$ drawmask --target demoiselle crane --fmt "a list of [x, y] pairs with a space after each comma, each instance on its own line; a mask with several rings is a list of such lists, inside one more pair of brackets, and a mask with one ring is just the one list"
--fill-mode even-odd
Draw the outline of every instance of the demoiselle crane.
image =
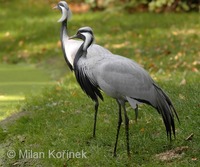
[[136, 109], [138, 104], [143, 103], [150, 105], [155, 108], [162, 117], [164, 124], [166, 128], [167, 136], [169, 136], [171, 141], [172, 132], [175, 137], [175, 131], [174, 112], [179, 122], [179, 119], [175, 109], [170, 99], [164, 92], [153, 80], [149, 75], [140, 65], [133, 61], [127, 58], [117, 55], [110, 53], [104, 53], [100, 56], [88, 56], [88, 51], [94, 39], [93, 32], [90, 27], [84, 27], [79, 29], [76, 35], [69, 38], [71, 39], [78, 38], [84, 40], [80, 47], [75, 57], [73, 64], [75, 75], [78, 82], [83, 90], [87, 95], [93, 99], [102, 98], [100, 90], [104, 91], [108, 95], [116, 100], [119, 107], [119, 115], [117, 131], [116, 140], [114, 150], [114, 156], [116, 156], [116, 152], [118, 139], [120, 128], [122, 121], [121, 108], [123, 108], [125, 120], [125, 127], [127, 147], [127, 152], [128, 156], [130, 155], [129, 140], [129, 120], [126, 109], [125, 104], [127, 101], [131, 105], [133, 109]]
[[[73, 67], [74, 61], [73, 63], [76, 54], [82, 43], [82, 41], [73, 40], [69, 40], [67, 25], [72, 13], [69, 8], [68, 4], [64, 1], [60, 1], [54, 8], [54, 9], [58, 9], [61, 11], [62, 15], [58, 22], [61, 22], [61, 28], [60, 37], [62, 48], [63, 54], [66, 62], [68, 66], [72, 71], [75, 68]], [[88, 57], [94, 56], [98, 56], [98, 57], [105, 53], [110, 53], [108, 50], [98, 45], [95, 44], [88, 48]], [[92, 98], [95, 103], [94, 125], [93, 132], [93, 137], [95, 137], [96, 131], [96, 125], [98, 109], [99, 103], [97, 98]], [[103, 101], [103, 96], [99, 96], [100, 97]]]

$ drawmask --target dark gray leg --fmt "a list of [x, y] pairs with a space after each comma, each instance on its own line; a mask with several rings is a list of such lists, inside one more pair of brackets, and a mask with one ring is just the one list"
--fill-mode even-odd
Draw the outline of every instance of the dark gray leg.
[[121, 110], [121, 105], [118, 101], [117, 99], [118, 107], [119, 105], [119, 110], [118, 123], [117, 132], [115, 145], [114, 150], [114, 155], [112, 156], [116, 157], [116, 152], [118, 140], [119, 133], [122, 121]]
[[96, 132], [96, 123], [97, 119], [98, 109], [99, 103], [97, 101], [95, 104], [95, 108], [94, 121], [93, 134], [94, 139], [95, 138]]
[[138, 105], [136, 103], [135, 114], [135, 120], [137, 123], [138, 115]]
[[125, 106], [125, 104], [124, 102], [122, 106], [124, 110], [125, 124], [125, 130], [126, 136], [127, 148], [127, 152], [128, 156], [130, 156], [130, 152], [129, 141], [129, 118], [128, 118]]

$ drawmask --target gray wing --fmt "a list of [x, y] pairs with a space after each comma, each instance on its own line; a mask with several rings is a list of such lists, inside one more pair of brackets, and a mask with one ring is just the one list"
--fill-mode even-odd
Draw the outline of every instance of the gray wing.
[[163, 90], [157, 86], [147, 72], [135, 62], [123, 57], [110, 54], [106, 55], [100, 57], [94, 57], [94, 59], [87, 59], [87, 67], [89, 68], [84, 71], [93, 84], [97, 84], [105, 93], [114, 98], [119, 99], [128, 100], [132, 107], [135, 108], [139, 101], [140, 102], [147, 103], [151, 105], [157, 109], [157, 110], [162, 116], [166, 129], [167, 135], [170, 135], [170, 140], [172, 131], [175, 137], [175, 126], [173, 113], [175, 113], [178, 120], [179, 120], [178, 116], [174, 107], [169, 97], [165, 94]]
[[135, 62], [129, 59], [120, 56], [115, 55], [111, 56], [106, 56], [102, 59], [96, 65], [93, 76], [97, 79], [96, 80], [102, 90], [109, 95], [115, 98], [120, 98], [127, 97], [132, 98], [139, 101], [149, 103], [152, 105], [156, 104], [155, 103], [155, 98], [154, 100], [155, 95], [154, 82], [147, 72], [139, 65]]

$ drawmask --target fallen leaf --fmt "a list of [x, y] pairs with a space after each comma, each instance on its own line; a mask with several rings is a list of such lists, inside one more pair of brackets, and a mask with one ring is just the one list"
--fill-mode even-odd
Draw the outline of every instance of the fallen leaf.
[[57, 41], [57, 47], [61, 48], [59, 47], [61, 47], [61, 42], [59, 41]]
[[191, 64], [195, 65], [193, 66], [200, 65], [200, 61], [195, 61]]
[[10, 36], [10, 32], [6, 32], [5, 35], [5, 37], [9, 37]]
[[199, 160], [197, 159], [199, 158], [194, 157], [190, 160], [195, 161]]
[[179, 85], [181, 86], [182, 85], [186, 85], [186, 80], [187, 79], [183, 78]]
[[129, 120], [129, 124], [134, 124], [134, 122], [131, 118], [131, 120]]
[[174, 31], [171, 33], [175, 36], [179, 35], [178, 34], [178, 32]]
[[112, 47], [118, 49], [118, 48], [122, 48], [130, 44], [128, 43], [130, 42], [125, 41], [124, 43], [118, 44], [113, 44]]
[[181, 100], [185, 100], [186, 99], [184, 95], [180, 94], [179, 93], [179, 97]]
[[61, 110], [61, 113], [65, 113], [65, 111], [63, 110]]
[[26, 136], [18, 135], [17, 137], [18, 139], [21, 143], [25, 142]]
[[185, 54], [181, 52], [179, 52], [175, 55], [174, 59], [177, 60]]
[[44, 47], [43, 47], [41, 50], [42, 54], [43, 53], [48, 49]]
[[199, 72], [199, 70], [197, 68], [193, 67], [192, 70], [194, 72]]
[[18, 44], [20, 46], [22, 46], [24, 43], [23, 39], [22, 41], [21, 39]]

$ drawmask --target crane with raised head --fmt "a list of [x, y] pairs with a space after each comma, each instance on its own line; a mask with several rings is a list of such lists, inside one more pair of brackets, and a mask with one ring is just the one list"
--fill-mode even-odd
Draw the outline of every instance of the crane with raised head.
[[[68, 21], [72, 15], [72, 13], [68, 5], [65, 1], [61, 1], [53, 8], [60, 10], [62, 15], [58, 22], [61, 22], [61, 26], [60, 39], [62, 47], [63, 54], [66, 62], [69, 68], [72, 70], [74, 69], [74, 59], [77, 52], [82, 43], [81, 41], [73, 40], [69, 40], [68, 29], [68, 25], [67, 27]], [[103, 47], [95, 44], [88, 48], [88, 57], [93, 57], [95, 56], [100, 57], [102, 54], [109, 53], [111, 52], [109, 51]], [[92, 98], [95, 103], [94, 125], [93, 132], [93, 137], [95, 137], [96, 131], [96, 125], [98, 110], [99, 103], [97, 98]], [[102, 99], [103, 101], [103, 96], [99, 96], [101, 100]]]
[[125, 122], [125, 127], [127, 148], [127, 152], [128, 156], [130, 155], [129, 138], [129, 120], [126, 109], [125, 103], [128, 102], [134, 110], [136, 109], [138, 104], [143, 103], [147, 104], [155, 108], [162, 117], [166, 130], [167, 136], [169, 136], [171, 141], [172, 134], [175, 136], [175, 128], [174, 113], [179, 121], [178, 115], [170, 99], [166, 94], [154, 81], [150, 76], [147, 71], [134, 61], [130, 59], [117, 55], [107, 52], [101, 54], [101, 56], [89, 56], [88, 52], [91, 45], [93, 43], [94, 37], [92, 29], [89, 27], [80, 28], [74, 36], [70, 37], [70, 39], [78, 38], [83, 40], [83, 41], [76, 54], [74, 58], [73, 65], [76, 78], [79, 84], [85, 93], [94, 100], [102, 97], [100, 89], [101, 90], [111, 97], [116, 99], [119, 109], [118, 122], [116, 138], [114, 150], [114, 156], [116, 156], [116, 152], [119, 134], [122, 121], [122, 108], [124, 112]]

